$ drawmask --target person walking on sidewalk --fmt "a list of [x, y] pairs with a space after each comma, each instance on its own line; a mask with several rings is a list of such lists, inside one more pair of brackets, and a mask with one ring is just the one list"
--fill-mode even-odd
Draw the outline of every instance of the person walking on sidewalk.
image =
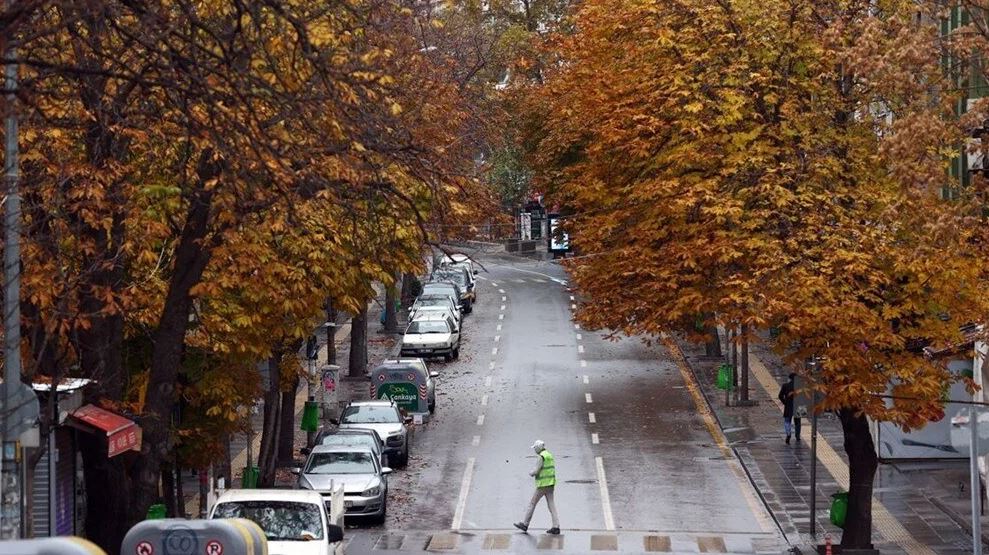
[[791, 431], [795, 432], [796, 441], [800, 442], [801, 420], [799, 417], [794, 418], [794, 393], [796, 373], [790, 373], [788, 382], [783, 384], [779, 392], [778, 397], [783, 404], [784, 431], [785, 433], [785, 443], [790, 445], [791, 435]]
[[526, 533], [536, 506], [541, 498], [545, 497], [552, 519], [552, 528], [547, 530], [547, 534], [560, 534], [559, 521], [554, 499], [554, 491], [556, 482], [555, 463], [553, 455], [546, 449], [543, 441], [537, 439], [532, 446], [539, 459], [536, 469], [529, 474], [535, 478], [535, 491], [530, 501], [524, 520], [513, 525]]

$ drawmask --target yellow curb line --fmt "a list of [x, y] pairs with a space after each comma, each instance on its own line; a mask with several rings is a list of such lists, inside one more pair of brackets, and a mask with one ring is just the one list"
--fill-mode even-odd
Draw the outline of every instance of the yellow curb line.
[[764, 533], [779, 533], [778, 529], [772, 524], [764, 506], [759, 502], [753, 485], [729, 446], [700, 389], [679, 346], [665, 334], [661, 338], [662, 342], [674, 359], [685, 384], [707, 429], [739, 483], [741, 492]]
[[[880, 532], [884, 538], [901, 546], [907, 553], [921, 555], [935, 555], [934, 551], [927, 546], [917, 541], [909, 532], [888, 510], [877, 498], [873, 497], [873, 527]], [[848, 490], [849, 476], [848, 467], [834, 449], [819, 432], [817, 436], [818, 446], [818, 458], [842, 489]], [[750, 353], [749, 358], [751, 371], [782, 414], [782, 404], [775, 396], [780, 385], [758, 357]]]

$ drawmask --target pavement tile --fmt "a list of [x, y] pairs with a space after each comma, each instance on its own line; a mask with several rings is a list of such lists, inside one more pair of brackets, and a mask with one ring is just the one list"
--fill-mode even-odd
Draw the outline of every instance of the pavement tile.
[[596, 551], [618, 551], [618, 539], [617, 535], [609, 534], [597, 534], [591, 536], [591, 550]]
[[405, 534], [384, 534], [378, 538], [373, 547], [373, 549], [384, 550], [394, 550], [402, 548], [405, 538]]
[[697, 538], [697, 545], [700, 552], [705, 553], [727, 553], [727, 548], [723, 538], [714, 536], [702, 536]]
[[542, 550], [562, 550], [564, 546], [564, 535], [556, 535], [544, 534], [539, 536], [537, 543], [537, 549]]
[[648, 535], [643, 537], [643, 547], [646, 552], [671, 552], [671, 538], [668, 536]]
[[491, 533], [486, 534], [483, 542], [482, 549], [487, 550], [506, 550], [510, 548], [511, 538], [511, 534], [499, 533]]
[[429, 550], [455, 550], [458, 546], [458, 541], [459, 537], [457, 535], [448, 533], [439, 533], [433, 535], [430, 539], [426, 549]]

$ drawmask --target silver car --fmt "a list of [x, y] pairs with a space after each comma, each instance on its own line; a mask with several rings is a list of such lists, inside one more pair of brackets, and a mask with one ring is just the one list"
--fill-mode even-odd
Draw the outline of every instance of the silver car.
[[345, 515], [368, 517], [377, 522], [384, 522], [387, 509], [387, 475], [393, 471], [389, 468], [381, 466], [379, 457], [367, 447], [336, 445], [332, 446], [320, 445], [314, 447], [299, 475], [298, 486], [303, 489], [308, 489], [327, 493], [327, 501], [331, 486], [343, 484], [344, 490]]
[[342, 411], [339, 422], [340, 429], [351, 429], [355, 428], [375, 430], [384, 443], [385, 453], [388, 457], [389, 462], [403, 467], [407, 464], [409, 453], [409, 435], [406, 423], [412, 421], [411, 417], [403, 417], [395, 403], [391, 401], [380, 400], [354, 401], [348, 404]]

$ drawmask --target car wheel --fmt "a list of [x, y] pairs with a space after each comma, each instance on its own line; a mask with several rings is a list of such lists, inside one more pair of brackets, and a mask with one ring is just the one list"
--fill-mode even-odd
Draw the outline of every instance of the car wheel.
[[428, 410], [430, 414], [433, 414], [435, 411], [435, 401], [436, 400], [432, 401], [428, 404]]
[[443, 355], [443, 359], [445, 362], [449, 362], [454, 358], [452, 352]]
[[459, 346], [458, 346], [453, 350], [452, 357], [454, 359], [459, 359]]
[[408, 441], [407, 439], [404, 448], [397, 460], [398, 464], [401, 468], [407, 467], [409, 458], [409, 448]]
[[380, 515], [374, 516], [372, 520], [374, 524], [380, 525], [385, 523], [387, 512], [387, 496], [383, 502], [382, 510]]

